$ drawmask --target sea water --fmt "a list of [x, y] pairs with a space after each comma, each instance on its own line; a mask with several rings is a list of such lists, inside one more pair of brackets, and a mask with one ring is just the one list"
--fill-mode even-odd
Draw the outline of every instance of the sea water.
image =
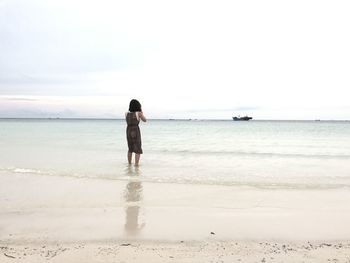
[[[103, 180], [128, 180], [136, 174], [139, 180], [150, 182], [161, 182], [172, 183], [247, 186], [265, 188], [329, 188], [350, 187], [350, 121], [250, 121], [246, 122], [186, 120], [153, 120], [140, 124], [143, 153], [139, 168], [129, 167], [127, 159], [126, 124], [124, 120], [33, 119], [1, 119], [0, 124], [0, 172], [14, 174], [28, 174], [40, 176], [65, 176], [81, 178], [97, 178]], [[132, 174], [129, 169], [135, 169]]]

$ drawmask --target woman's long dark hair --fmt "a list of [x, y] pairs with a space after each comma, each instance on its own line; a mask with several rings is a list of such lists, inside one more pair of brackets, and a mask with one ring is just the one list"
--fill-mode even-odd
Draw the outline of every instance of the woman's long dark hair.
[[129, 111], [132, 112], [138, 112], [142, 111], [140, 102], [138, 100], [134, 99], [133, 98], [130, 102], [129, 107]]

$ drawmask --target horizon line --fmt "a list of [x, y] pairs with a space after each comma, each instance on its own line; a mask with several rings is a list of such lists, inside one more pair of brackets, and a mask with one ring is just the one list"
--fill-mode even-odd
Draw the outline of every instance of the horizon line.
[[[0, 117], [0, 120], [34, 120], [125, 120], [125, 118], [105, 118], [85, 117], [71, 117], [73, 118], [67, 117]], [[340, 121], [349, 122], [350, 120], [350, 119], [253, 119], [248, 121], [248, 122], [255, 121], [315, 121], [313, 122], [322, 121]], [[231, 119], [216, 119], [194, 118], [149, 118], [146, 120], [153, 120], [157, 121], [158, 120], [179, 121], [234, 121]], [[242, 121], [245, 122], [247, 121]]]

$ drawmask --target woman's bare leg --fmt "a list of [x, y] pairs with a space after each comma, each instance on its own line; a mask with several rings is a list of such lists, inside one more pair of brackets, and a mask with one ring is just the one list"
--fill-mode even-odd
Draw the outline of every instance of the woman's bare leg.
[[128, 151], [127, 157], [128, 159], [128, 163], [131, 164], [132, 158], [132, 152]]
[[135, 166], [138, 166], [139, 164], [140, 156], [142, 155], [138, 154], [135, 154]]

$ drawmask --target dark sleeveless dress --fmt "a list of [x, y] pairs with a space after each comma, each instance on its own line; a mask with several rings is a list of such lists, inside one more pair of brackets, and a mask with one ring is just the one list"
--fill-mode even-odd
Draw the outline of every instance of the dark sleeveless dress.
[[143, 153], [141, 145], [141, 135], [140, 131], [139, 126], [138, 127], [140, 121], [137, 119], [136, 114], [135, 112], [128, 112], [126, 115], [127, 128], [126, 131], [128, 146], [129, 152], [133, 152], [138, 154], [142, 154]]

